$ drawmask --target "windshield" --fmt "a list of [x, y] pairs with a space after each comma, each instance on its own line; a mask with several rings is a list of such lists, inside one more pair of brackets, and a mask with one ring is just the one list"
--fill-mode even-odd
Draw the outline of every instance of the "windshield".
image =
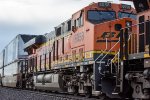
[[131, 13], [123, 12], [119, 12], [118, 15], [119, 18], [123, 18], [126, 17], [136, 19], [136, 15]]
[[93, 23], [94, 24], [102, 23], [103, 22], [112, 20], [116, 19], [116, 15], [115, 17], [116, 13], [113, 11], [101, 11], [95, 10], [92, 10], [88, 11], [88, 16], [87, 14], [89, 22]]

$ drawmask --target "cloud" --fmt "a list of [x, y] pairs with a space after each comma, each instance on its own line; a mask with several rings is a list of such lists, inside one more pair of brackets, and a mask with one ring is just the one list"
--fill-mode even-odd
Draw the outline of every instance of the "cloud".
[[[0, 43], [1, 47], [3, 47], [8, 44], [11, 39], [13, 38], [18, 34], [43, 34], [51, 31], [55, 29], [52, 27], [54, 27], [58, 25], [64, 21], [70, 18], [71, 18], [72, 14], [84, 7], [88, 5], [93, 2], [105, 1], [107, 0], [0, 0], [0, 32], [1, 36]], [[113, 1], [118, 3], [118, 0], [113, 0]]]
[[[98, 2], [100, 0], [43, 0], [45, 1], [41, 0], [0, 0], [0, 21], [6, 21], [18, 23], [28, 23], [45, 22], [50, 20], [54, 20], [59, 19], [63, 20], [72, 16], [70, 15], [72, 14], [83, 7], [88, 5], [90, 3], [96, 1], [94, 2]], [[114, 2], [118, 2], [118, 0], [114, 0]], [[100, 1], [105, 1], [106, 0], [102, 0]]]

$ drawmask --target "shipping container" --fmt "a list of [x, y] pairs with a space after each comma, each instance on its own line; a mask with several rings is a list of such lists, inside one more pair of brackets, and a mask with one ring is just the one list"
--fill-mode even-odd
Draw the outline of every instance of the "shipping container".
[[4, 52], [5, 50], [4, 55], [4, 66], [8, 65], [9, 64], [14, 62], [19, 59], [24, 59], [28, 54], [28, 53], [24, 51], [24, 47], [26, 42], [27, 42], [36, 36], [37, 35], [26, 35], [20, 34], [18, 35], [5, 47]]
[[0, 67], [1, 69], [4, 65], [4, 61], [3, 63], [4, 59], [4, 49], [0, 54]]
[[2, 73], [2, 82], [3, 86], [16, 87], [18, 81], [19, 81], [18, 77], [20, 73], [22, 68], [24, 65], [22, 65], [23, 63], [21, 62], [25, 62], [23, 60], [19, 60], [17, 61], [12, 63], [4, 67], [3, 66], [3, 70], [1, 69], [0, 71], [4, 71]]
[[2, 79], [3, 83], [2, 81], [3, 86], [7, 86], [14, 87], [16, 86], [18, 80], [17, 75], [24, 70], [24, 67], [23, 62], [25, 62], [26, 57], [27, 59], [28, 54], [25, 50], [24, 52], [25, 43], [37, 36], [38, 35], [30, 35], [20, 34], [16, 36], [3, 50], [0, 54], [0, 74], [2, 77]]
[[0, 77], [2, 77], [3, 73], [3, 68], [0, 68]]

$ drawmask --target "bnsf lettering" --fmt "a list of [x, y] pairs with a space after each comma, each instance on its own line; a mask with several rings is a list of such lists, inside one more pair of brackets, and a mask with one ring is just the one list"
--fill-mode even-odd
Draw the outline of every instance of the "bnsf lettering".
[[84, 33], [77, 33], [76, 35], [75, 33], [74, 42], [80, 42], [84, 40]]

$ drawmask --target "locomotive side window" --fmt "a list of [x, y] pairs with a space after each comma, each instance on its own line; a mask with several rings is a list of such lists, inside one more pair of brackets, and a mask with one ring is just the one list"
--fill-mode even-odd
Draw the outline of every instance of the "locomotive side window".
[[62, 34], [66, 32], [66, 24], [64, 22], [61, 27], [62, 30], [61, 31]]
[[71, 20], [70, 20], [67, 22], [68, 26], [68, 31], [71, 31]]
[[74, 27], [73, 25], [74, 29], [75, 29], [79, 27], [83, 26], [83, 15], [81, 11], [80, 17], [74, 20]]
[[77, 26], [76, 24], [77, 24], [75, 19], [74, 21], [74, 28], [78, 27]]
[[61, 34], [61, 27], [60, 27], [56, 29], [56, 36], [60, 36]]
[[84, 26], [83, 25], [83, 17], [82, 12], [80, 16], [78, 19], [78, 27]]
[[89, 10], [87, 16], [87, 17], [89, 21], [90, 22], [94, 24], [102, 23], [103, 22], [112, 20], [116, 19], [116, 13], [113, 11], [105, 11], [93, 10]]

